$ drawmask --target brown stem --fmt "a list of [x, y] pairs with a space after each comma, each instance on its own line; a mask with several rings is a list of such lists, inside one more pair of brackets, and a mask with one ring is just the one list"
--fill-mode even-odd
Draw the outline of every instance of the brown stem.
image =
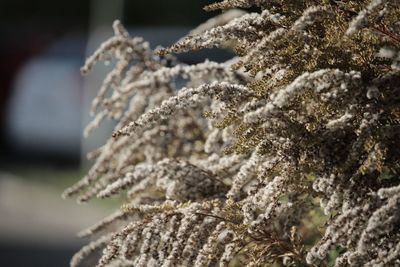
[[233, 224], [239, 224], [235, 222], [219, 216], [211, 214], [207, 214], [199, 212], [195, 212], [196, 215], [199, 215], [213, 217], [219, 219], [223, 221], [229, 222]]
[[377, 31], [383, 34], [393, 40], [399, 43], [400, 45], [400, 36], [398, 36], [394, 33], [387, 30], [388, 29], [373, 26], [372, 28]]

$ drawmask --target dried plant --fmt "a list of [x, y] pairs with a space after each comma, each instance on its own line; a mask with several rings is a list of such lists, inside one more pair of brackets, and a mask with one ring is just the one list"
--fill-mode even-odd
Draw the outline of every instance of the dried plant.
[[[223, 9], [222, 15], [205, 23], [172, 46], [154, 51], [142, 38], [132, 38], [117, 20], [114, 25], [115, 36], [106, 41], [86, 62], [82, 70], [85, 75], [97, 61], [114, 59], [114, 64], [93, 102], [93, 121], [85, 130], [86, 135], [107, 118], [119, 121], [108, 143], [88, 155], [96, 161], [86, 176], [64, 193], [65, 197], [77, 196], [79, 203], [98, 197], [103, 198], [126, 192], [126, 203], [117, 211], [92, 227], [81, 232], [81, 236], [98, 237], [74, 256], [70, 266], [78, 266], [81, 260], [95, 250], [104, 247], [98, 266], [400, 266], [400, 6], [399, 0], [334, 1], [330, 0], [225, 0], [208, 6], [206, 10]], [[191, 66], [178, 62], [171, 54], [213, 47], [233, 49], [238, 55], [223, 64], [209, 61]], [[247, 13], [233, 8], [251, 8], [261, 12]]]

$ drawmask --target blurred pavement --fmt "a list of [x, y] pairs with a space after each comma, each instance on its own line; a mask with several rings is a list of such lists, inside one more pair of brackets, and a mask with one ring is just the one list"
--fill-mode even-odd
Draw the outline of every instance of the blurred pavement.
[[4, 267], [35, 266], [42, 267], [51, 266], [58, 267], [67, 266], [72, 254], [88, 241], [76, 238], [77, 232], [93, 224], [110, 213], [112, 208], [97, 205], [92, 203], [87, 205], [77, 205], [74, 200], [64, 200], [60, 198], [61, 191], [45, 184], [40, 184], [5, 173], [0, 173], [0, 256]]

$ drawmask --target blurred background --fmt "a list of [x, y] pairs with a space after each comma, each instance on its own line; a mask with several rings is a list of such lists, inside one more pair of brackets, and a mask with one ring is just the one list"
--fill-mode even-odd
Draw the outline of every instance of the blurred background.
[[[77, 0], [59, 1], [41, 0], [35, 1], [13, 0], [1, 0], [0, 7], [0, 248], [1, 267], [31, 266], [68, 266], [71, 256], [88, 240], [80, 240], [74, 236], [79, 230], [88, 226], [105, 216], [118, 206], [114, 201], [95, 201], [86, 205], [77, 205], [74, 200], [62, 200], [60, 196], [62, 191], [81, 177], [91, 164], [83, 158], [87, 151], [102, 144], [112, 131], [112, 125], [106, 125], [100, 129], [88, 140], [82, 139], [82, 130], [89, 120], [88, 113], [90, 100], [96, 92], [104, 75], [110, 67], [102, 66], [95, 68], [95, 73], [84, 79], [80, 75], [79, 70], [85, 59], [101, 42], [112, 35], [111, 26], [114, 19], [120, 19], [132, 34], [144, 37], [154, 47], [158, 45], [169, 46], [191, 29], [216, 14], [204, 12], [201, 8], [213, 0], [145, 0]], [[221, 62], [231, 57], [229, 53], [217, 50], [211, 50], [179, 55], [179, 59], [187, 63], [197, 63], [207, 58]]]

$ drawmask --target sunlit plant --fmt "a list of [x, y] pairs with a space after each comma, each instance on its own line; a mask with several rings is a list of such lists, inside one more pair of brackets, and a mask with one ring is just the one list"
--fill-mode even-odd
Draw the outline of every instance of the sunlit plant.
[[[222, 14], [201, 25], [171, 47], [154, 50], [140, 37], [131, 38], [118, 20], [113, 24], [115, 35], [102, 44], [85, 63], [81, 72], [86, 75], [97, 62], [114, 58], [115, 65], [105, 78], [92, 107], [93, 120], [85, 131], [86, 136], [107, 118], [119, 121], [112, 135], [103, 146], [87, 155], [96, 161], [85, 177], [65, 192], [64, 197], [76, 196], [79, 202], [85, 202], [95, 197], [104, 198], [123, 193], [125, 201], [115, 213], [79, 234], [95, 238], [72, 258], [71, 266], [78, 266], [82, 259], [101, 247], [104, 251], [96, 266], [400, 266], [400, 2], [396, 0], [303, 0], [226, 0], [207, 6], [206, 10], [223, 10]], [[213, 47], [233, 50], [237, 56], [224, 63], [208, 61], [194, 65], [181, 64], [172, 54]], [[259, 12], [247, 13], [248, 7]]]

